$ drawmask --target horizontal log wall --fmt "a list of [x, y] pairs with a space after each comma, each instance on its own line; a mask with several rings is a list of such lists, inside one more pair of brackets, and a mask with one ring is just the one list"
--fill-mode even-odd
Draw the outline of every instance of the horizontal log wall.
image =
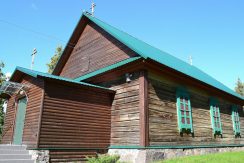
[[[194, 138], [190, 135], [185, 134], [182, 136], [180, 136], [178, 128], [176, 106], [176, 90], [179, 85], [179, 82], [175, 82], [168, 80], [164, 77], [159, 77], [151, 73], [149, 76], [149, 94], [148, 98], [149, 102], [149, 140], [151, 146], [170, 145], [198, 145], [221, 144], [244, 144], [244, 138], [235, 138], [233, 132], [232, 122], [231, 115], [231, 103], [229, 103], [220, 98], [220, 106], [221, 118], [223, 134], [223, 138], [218, 137], [214, 139], [212, 132], [210, 114], [209, 100], [210, 96], [206, 92], [189, 87], [190, 97], [192, 108], [193, 125], [194, 133]], [[242, 137], [244, 137], [244, 116], [243, 111], [244, 110], [240, 109], [241, 123], [241, 129]]]
[[12, 143], [13, 131], [15, 119], [15, 108], [16, 110], [15, 104], [15, 100], [16, 96], [15, 95], [11, 97], [8, 101], [5, 117], [3, 129], [2, 141], [0, 142], [3, 144], [10, 144]]
[[102, 29], [93, 23], [89, 22], [82, 33], [69, 58], [65, 64], [60, 74], [60, 76], [71, 78], [75, 78], [96, 70], [107, 66], [136, 55], [135, 53], [123, 44], [114, 38]]
[[139, 73], [135, 73], [131, 76], [133, 76], [132, 81], [128, 83], [125, 82], [125, 76], [123, 76], [112, 84], [111, 88], [117, 91], [112, 105], [111, 120], [111, 145], [139, 145], [140, 141], [140, 130], [139, 115], [140, 117], [139, 108]]
[[42, 148], [105, 148], [109, 146], [110, 142], [110, 136], [111, 108], [111, 99], [110, 95], [106, 92], [102, 92], [85, 88], [62, 85], [57, 83], [45, 82], [45, 92], [41, 125], [40, 134], [39, 147]]
[[[28, 101], [26, 111], [25, 122], [24, 127], [22, 144], [27, 145], [28, 148], [33, 148], [37, 147], [38, 128], [39, 124], [39, 117], [41, 108], [43, 89], [43, 82], [41, 79], [37, 79], [27, 76], [25, 76], [21, 82], [19, 82], [24, 84], [29, 85], [30, 88], [28, 92], [27, 91], [28, 97]], [[17, 105], [13, 104], [21, 97], [12, 96], [14, 97], [11, 97], [8, 103], [7, 111], [5, 120], [4, 131], [4, 135], [2, 143], [7, 144], [12, 142], [13, 135], [14, 129], [15, 116], [17, 107]], [[12, 122], [14, 124], [11, 126]]]
[[44, 81], [40, 79], [36, 79], [31, 77], [30, 76], [26, 83], [27, 84], [29, 84], [32, 89], [28, 92], [28, 100], [26, 113], [24, 130], [23, 137], [23, 144], [27, 145], [29, 149], [30, 148], [37, 147], [38, 132], [40, 113], [42, 105], [43, 91], [43, 86]]

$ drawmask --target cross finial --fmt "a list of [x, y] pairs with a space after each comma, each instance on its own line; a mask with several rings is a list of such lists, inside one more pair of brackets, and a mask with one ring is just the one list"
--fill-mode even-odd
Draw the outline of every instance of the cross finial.
[[96, 5], [92, 0], [91, 9], [92, 16], [94, 16], [94, 13]]
[[32, 56], [31, 69], [32, 71], [34, 64], [34, 60], [35, 56], [37, 53], [37, 52], [36, 48], [34, 48], [32, 53], [31, 56]]
[[189, 59], [190, 65], [193, 65], [193, 59], [191, 55], [190, 54]]

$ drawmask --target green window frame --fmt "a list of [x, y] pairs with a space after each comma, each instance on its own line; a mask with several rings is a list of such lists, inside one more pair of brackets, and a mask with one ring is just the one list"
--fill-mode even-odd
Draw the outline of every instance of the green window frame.
[[235, 137], [240, 136], [240, 119], [238, 109], [236, 106], [232, 106], [232, 117], [233, 127], [234, 135], [237, 136]]
[[178, 122], [178, 126], [180, 133], [193, 133], [192, 113], [192, 111], [191, 104], [189, 95], [186, 91], [178, 90], [177, 91], [176, 95], [177, 97], [177, 110]]
[[221, 135], [222, 137], [222, 127], [220, 114], [220, 110], [218, 102], [216, 99], [210, 99], [210, 110], [211, 122], [214, 136], [215, 135]]

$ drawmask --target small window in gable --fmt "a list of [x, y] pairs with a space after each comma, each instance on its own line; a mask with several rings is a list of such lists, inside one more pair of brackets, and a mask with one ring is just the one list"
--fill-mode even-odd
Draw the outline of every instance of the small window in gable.
[[190, 100], [189, 96], [187, 92], [182, 90], [177, 90], [176, 97], [177, 95], [177, 110], [178, 122], [178, 126], [180, 133], [192, 133], [193, 135], [192, 115], [192, 112]]
[[222, 128], [221, 124], [220, 111], [218, 103], [216, 99], [210, 99], [210, 111], [211, 121], [212, 125], [213, 133], [216, 137], [216, 135], [221, 135], [222, 138]]
[[235, 137], [241, 136], [240, 135], [240, 119], [238, 111], [238, 108], [236, 106], [232, 106], [232, 115], [233, 129]]

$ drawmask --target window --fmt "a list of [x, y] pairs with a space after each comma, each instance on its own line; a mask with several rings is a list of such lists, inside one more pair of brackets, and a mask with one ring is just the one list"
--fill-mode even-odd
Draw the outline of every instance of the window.
[[232, 106], [232, 117], [233, 125], [234, 135], [237, 136], [235, 137], [240, 136], [240, 120], [238, 110], [236, 106]]
[[210, 99], [210, 111], [212, 126], [214, 136], [215, 135], [221, 135], [222, 137], [222, 129], [220, 115], [220, 111], [217, 100], [213, 99]]
[[193, 133], [192, 116], [191, 104], [190, 101], [189, 96], [186, 92], [181, 90], [177, 90], [177, 109], [178, 121], [178, 125], [180, 132], [181, 133], [185, 132], [186, 133]]

